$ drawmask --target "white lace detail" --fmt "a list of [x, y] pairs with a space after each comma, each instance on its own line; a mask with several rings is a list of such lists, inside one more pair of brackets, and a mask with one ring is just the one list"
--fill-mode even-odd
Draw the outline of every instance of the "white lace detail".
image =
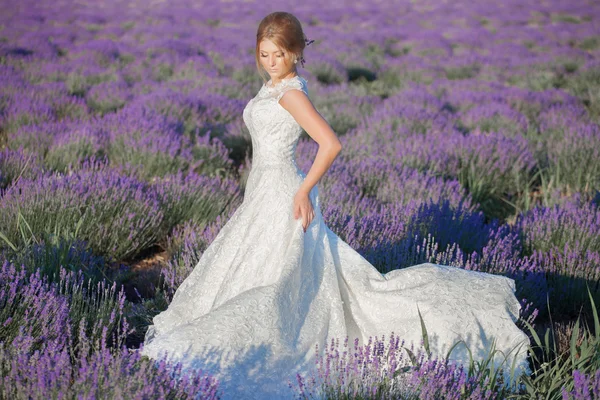
[[[171, 360], [183, 362], [185, 368], [203, 368], [220, 378], [225, 398], [288, 398], [291, 394], [286, 380], [311, 366], [315, 343], [321, 348], [333, 338], [359, 338], [361, 343], [371, 336], [388, 336], [392, 332], [418, 346], [421, 339], [421, 328], [417, 310], [418, 305], [429, 333], [431, 348], [435, 355], [445, 356], [450, 346], [461, 339], [467, 343], [475, 359], [483, 357], [495, 337], [497, 349], [509, 354], [509, 367], [515, 353], [514, 347], [529, 342], [528, 338], [515, 324], [521, 307], [514, 295], [515, 282], [507, 277], [428, 263], [380, 274], [370, 263], [326, 227], [321, 214], [316, 185], [310, 194], [316, 216], [304, 234], [301, 221], [293, 218], [292, 200], [305, 175], [295, 164], [295, 150], [302, 128], [278, 102], [287, 90], [298, 89], [308, 94], [306, 79], [297, 76], [270, 87], [265, 84], [243, 110], [243, 117], [252, 137], [253, 154], [252, 167], [246, 186], [244, 200], [201, 257], [193, 271], [179, 287], [168, 309], [155, 317], [147, 333], [142, 353], [156, 359], [168, 351]], [[524, 347], [515, 357], [517, 370], [530, 373]], [[457, 362], [468, 362], [468, 351], [459, 345], [450, 357]]]

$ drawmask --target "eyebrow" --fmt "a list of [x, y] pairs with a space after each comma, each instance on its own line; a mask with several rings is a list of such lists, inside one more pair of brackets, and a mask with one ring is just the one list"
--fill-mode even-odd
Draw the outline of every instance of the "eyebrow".
[[[274, 53], [280, 52], [284, 53], [283, 52], [282, 50], [278, 50], [273, 52]], [[264, 52], [267, 53], [269, 52], [261, 49], [260, 52]]]

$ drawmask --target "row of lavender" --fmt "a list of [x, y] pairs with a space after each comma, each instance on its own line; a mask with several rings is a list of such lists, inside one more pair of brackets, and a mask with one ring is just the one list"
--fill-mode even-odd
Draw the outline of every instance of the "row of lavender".
[[[331, 227], [382, 271], [412, 265], [424, 256], [414, 252], [422, 239], [432, 236], [440, 252], [456, 248], [454, 263], [469, 268], [507, 274], [518, 280], [522, 297], [534, 300], [536, 308], [543, 309], [546, 293], [552, 294], [555, 311], [569, 319], [581, 303], [582, 285], [591, 284], [593, 289], [600, 278], [600, 214], [597, 203], [583, 201], [580, 196], [551, 207], [535, 209], [519, 216], [513, 225], [489, 222], [457, 180], [445, 179], [388, 161], [370, 158], [365, 160], [350, 160], [336, 164], [322, 183], [324, 215]], [[44, 171], [34, 178], [20, 177], [17, 182], [3, 191], [0, 215], [4, 245], [15, 251], [28, 249], [32, 242], [49, 234], [86, 239], [94, 253], [112, 261], [132, 259], [158, 243], [163, 243], [173, 229], [186, 222], [194, 223], [198, 232], [220, 215], [226, 217], [241, 201], [239, 185], [231, 179], [211, 178], [196, 174], [170, 175], [147, 182], [133, 176], [134, 168], [126, 170], [112, 168], [106, 163], [90, 161], [82, 164], [82, 169], [67, 175]], [[20, 152], [4, 151], [23, 165], [29, 160], [28, 171], [36, 164]], [[311, 144], [305, 144], [306, 154], [314, 153]], [[367, 195], [377, 187], [377, 194]], [[14, 168], [15, 176], [21, 171]]]
[[[600, 186], [600, 75], [598, 64], [600, 38], [594, 29], [600, 11], [595, 4], [577, 3], [445, 5], [434, 2], [357, 5], [343, 11], [316, 4], [296, 13], [316, 43], [306, 51], [307, 69], [299, 72], [308, 79], [311, 99], [341, 137], [345, 150], [320, 185], [324, 214], [329, 226], [383, 272], [429, 260], [514, 277], [523, 306], [522, 325], [535, 320], [542, 327], [548, 319], [547, 296], [553, 318], [570, 331], [580, 307], [589, 312], [586, 285], [600, 305], [600, 219], [598, 190]], [[95, 4], [54, 3], [7, 7], [0, 36], [0, 144], [0, 245], [5, 259], [60, 282], [62, 265], [98, 282], [105, 278], [124, 284], [131, 280], [131, 271], [111, 268], [114, 262], [135, 260], [160, 246], [167, 250], [168, 261], [156, 288], [125, 300], [137, 332], [127, 334], [128, 345], [136, 346], [152, 316], [166, 307], [172, 294], [241, 200], [246, 174], [251, 165], [251, 147], [240, 113], [260, 85], [253, 67], [253, 32], [260, 17], [272, 11], [269, 3], [211, 4], [181, 1], [164, 8], [134, 2], [110, 1], [110, 7], [97, 9]], [[577, 364], [564, 375], [568, 396], [598, 389], [598, 366]], [[0, 341], [12, 342], [18, 325], [27, 325], [12, 307], [0, 322], [11, 320]], [[298, 149], [299, 164], [307, 171], [316, 151], [315, 143], [304, 139]], [[422, 394], [457, 393], [452, 372], [443, 385], [422, 389]], [[75, 347], [75, 343], [51, 343], [45, 350]], [[14, 369], [19, 377], [27, 376], [27, 370]], [[492, 396], [475, 391], [472, 398]], [[502, 397], [493, 383], [488, 389]]]

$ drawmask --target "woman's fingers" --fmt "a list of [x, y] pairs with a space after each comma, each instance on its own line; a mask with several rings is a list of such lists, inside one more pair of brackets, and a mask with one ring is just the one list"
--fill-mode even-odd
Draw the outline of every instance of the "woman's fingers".
[[305, 204], [303, 202], [299, 202], [294, 204], [294, 219], [302, 218], [302, 224], [304, 233], [315, 217], [315, 213], [311, 203]]
[[309, 221], [309, 216], [307, 211], [305, 210], [304, 209], [303, 218], [303, 227], [305, 232], [310, 222]]
[[307, 227], [311, 224], [314, 219], [315, 215], [314, 210], [307, 211], [309, 210], [304, 209], [302, 214], [303, 224], [304, 231], [306, 232]]
[[304, 232], [306, 232], [307, 227], [309, 223], [308, 218], [309, 218], [308, 214], [305, 209], [302, 209], [302, 223]]

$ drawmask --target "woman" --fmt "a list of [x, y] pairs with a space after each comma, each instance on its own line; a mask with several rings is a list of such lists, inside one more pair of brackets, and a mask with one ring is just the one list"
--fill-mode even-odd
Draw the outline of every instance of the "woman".
[[[395, 334], [408, 343], [421, 344], [420, 312], [428, 330], [431, 349], [435, 355], [444, 356], [455, 342], [463, 339], [476, 359], [483, 359], [495, 338], [497, 349], [508, 355], [507, 366], [515, 359], [518, 370], [529, 372], [526, 357], [528, 338], [515, 324], [521, 307], [514, 295], [514, 281], [506, 277], [427, 263], [382, 274], [325, 226], [321, 215], [316, 184], [325, 173], [342, 148], [332, 129], [315, 109], [308, 96], [307, 81], [297, 74], [297, 62], [303, 63], [303, 52], [306, 42], [300, 23], [292, 14], [277, 12], [264, 17], [258, 28], [256, 49], [257, 67], [271, 77], [244, 109], [243, 117], [252, 137], [253, 159], [243, 202], [204, 253], [193, 271], [179, 287], [168, 309], [155, 317], [146, 337], [142, 353], [156, 359], [167, 351], [172, 360], [182, 362], [186, 368], [201, 368], [214, 374], [220, 379], [225, 396], [229, 398], [285, 398], [291, 396], [286, 379], [310, 366], [316, 343], [321, 349], [334, 338], [358, 338], [361, 344], [370, 337]], [[320, 146], [312, 166], [306, 175], [296, 166], [294, 153], [303, 128]], [[469, 362], [466, 346], [456, 346], [450, 358], [459, 362]]]

